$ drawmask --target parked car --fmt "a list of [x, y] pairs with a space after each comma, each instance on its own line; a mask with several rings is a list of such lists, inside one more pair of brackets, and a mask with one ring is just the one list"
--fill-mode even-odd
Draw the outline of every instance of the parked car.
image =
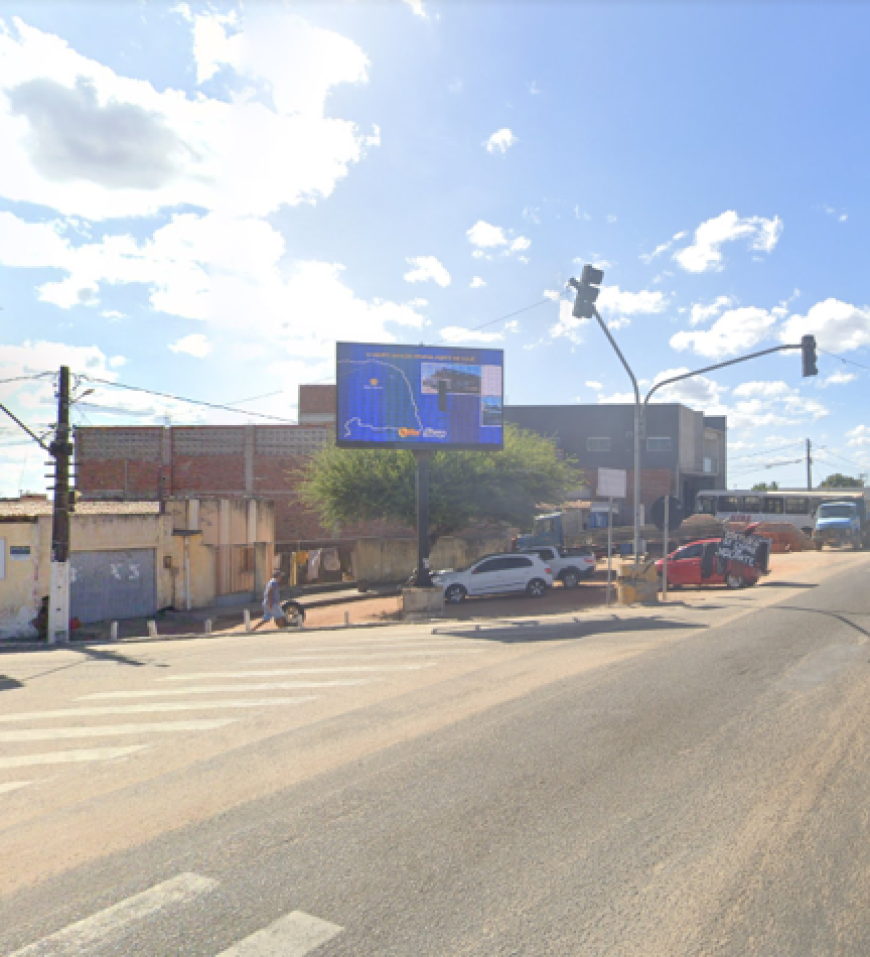
[[555, 580], [561, 581], [566, 588], [576, 587], [581, 579], [591, 578], [594, 574], [596, 569], [596, 557], [594, 552], [591, 548], [546, 546], [537, 546], [519, 549], [519, 554], [536, 554], [550, 567]]
[[459, 603], [469, 596], [516, 592], [524, 592], [533, 597], [542, 597], [553, 584], [552, 570], [538, 555], [511, 553], [485, 556], [463, 569], [438, 571], [432, 575], [433, 583], [444, 587], [445, 600], [450, 603]]
[[[670, 553], [668, 557], [668, 585], [675, 587], [687, 585], [719, 585], [723, 584], [732, 589], [755, 585], [759, 579], [762, 572], [756, 567], [729, 560], [719, 560], [718, 551], [721, 540], [717, 538], [700, 541], [685, 545]], [[656, 569], [661, 584], [663, 574], [663, 559], [656, 561]]]

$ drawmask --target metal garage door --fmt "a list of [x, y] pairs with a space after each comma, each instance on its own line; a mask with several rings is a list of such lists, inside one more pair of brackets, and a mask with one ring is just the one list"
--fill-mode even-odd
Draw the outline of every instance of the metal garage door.
[[155, 552], [152, 548], [112, 551], [73, 552], [71, 556], [71, 617], [77, 617], [82, 623], [130, 618], [151, 615], [156, 611]]

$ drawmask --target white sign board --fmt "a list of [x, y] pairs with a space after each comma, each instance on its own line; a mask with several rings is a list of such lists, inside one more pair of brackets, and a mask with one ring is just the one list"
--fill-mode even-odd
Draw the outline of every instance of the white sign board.
[[626, 498], [626, 490], [627, 472], [623, 470], [599, 468], [598, 473], [597, 494], [599, 497], [616, 498]]

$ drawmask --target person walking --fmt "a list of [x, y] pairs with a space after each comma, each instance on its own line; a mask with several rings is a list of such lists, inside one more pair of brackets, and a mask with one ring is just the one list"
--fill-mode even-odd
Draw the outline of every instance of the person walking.
[[253, 626], [252, 630], [256, 630], [262, 625], [271, 620], [275, 621], [276, 627], [281, 628], [286, 627], [286, 620], [280, 602], [280, 584], [283, 576], [280, 571], [275, 571], [272, 577], [265, 588], [263, 600], [263, 618]]

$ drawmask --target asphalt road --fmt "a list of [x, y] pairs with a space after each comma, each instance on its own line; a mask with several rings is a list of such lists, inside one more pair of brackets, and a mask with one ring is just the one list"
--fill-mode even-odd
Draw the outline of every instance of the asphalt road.
[[[387, 957], [549, 955], [834, 957], [870, 954], [870, 804], [870, 555], [831, 559], [837, 574], [804, 572], [776, 588], [710, 594], [705, 604], [547, 626], [535, 632], [506, 625], [479, 633], [452, 626], [440, 636], [418, 630], [371, 632], [365, 650], [371, 683], [284, 693], [326, 698], [211, 731], [207, 740], [189, 729], [161, 751], [144, 750], [120, 765], [50, 765], [47, 776], [21, 786], [0, 826], [0, 851], [7, 893], [0, 902], [0, 954], [22, 956], [186, 955], [193, 957]], [[257, 644], [142, 652], [139, 667], [95, 669], [76, 683], [75, 708], [169, 701], [154, 690], [199, 687], [202, 701], [227, 700], [219, 682], [282, 682], [286, 677], [250, 675], [252, 654], [263, 671], [289, 667], [267, 662], [276, 638], [256, 638]], [[21, 701], [32, 712], [41, 694], [58, 699], [69, 686], [38, 684], [38, 660], [0, 667], [22, 689]], [[33, 741], [18, 741], [3, 783], [31, 766]], [[332, 654], [349, 675], [341, 638], [322, 639], [315, 667]], [[215, 717], [205, 711], [167, 715], [173, 720]], [[293, 668], [302, 667], [301, 636], [292, 646]], [[35, 724], [12, 717], [0, 732]], [[381, 673], [416, 661], [425, 668]], [[131, 730], [122, 742], [146, 740]], [[53, 741], [51, 749], [82, 747]]]

